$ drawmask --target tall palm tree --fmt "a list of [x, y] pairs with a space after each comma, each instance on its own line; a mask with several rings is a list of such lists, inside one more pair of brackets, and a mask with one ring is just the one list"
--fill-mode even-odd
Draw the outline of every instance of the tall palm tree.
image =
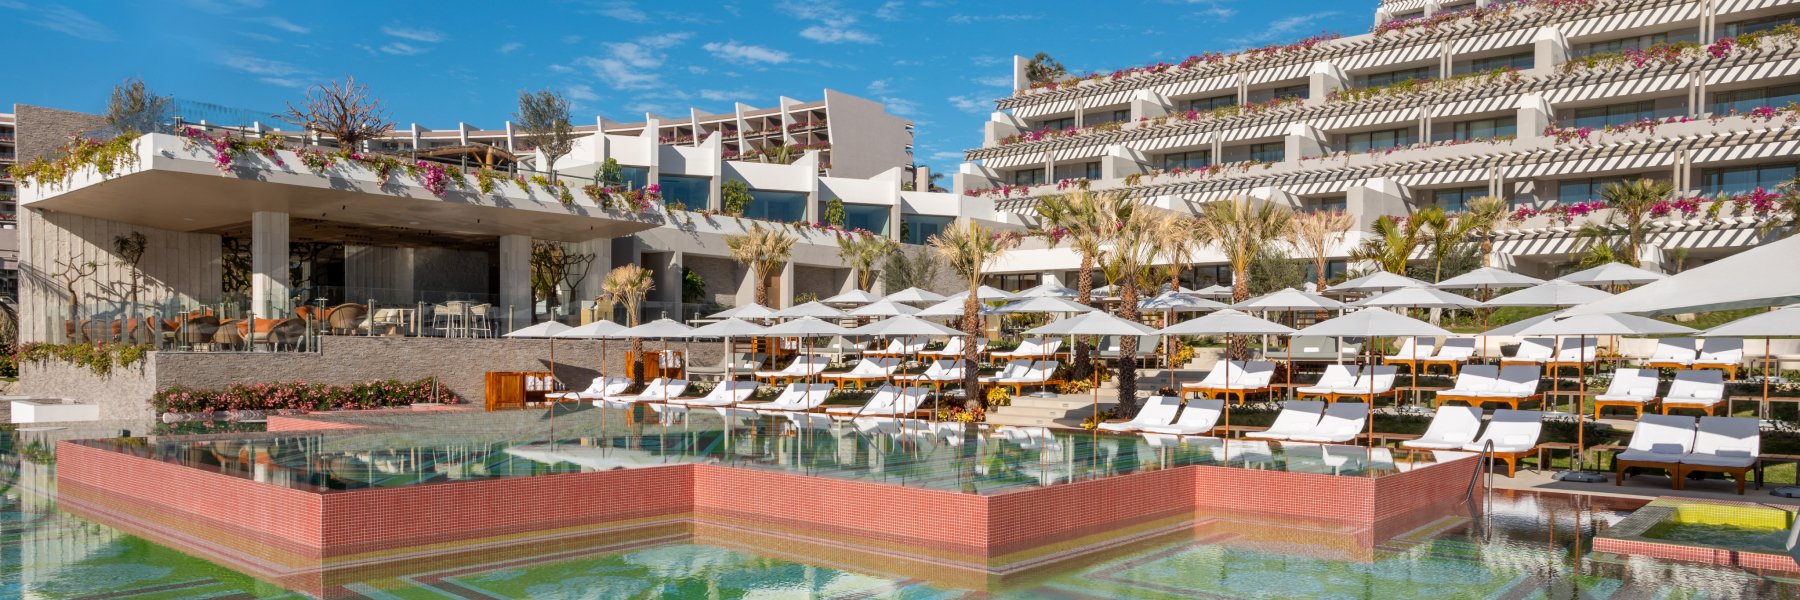
[[1343, 211], [1317, 211], [1295, 216], [1287, 237], [1287, 242], [1311, 258], [1314, 264], [1317, 290], [1322, 292], [1328, 283], [1327, 270], [1327, 257], [1332, 247], [1354, 225], [1354, 219]]
[[[627, 312], [627, 327], [636, 327], [639, 323], [640, 308], [645, 297], [654, 287], [654, 281], [650, 271], [636, 264], [629, 264], [612, 269], [602, 281], [601, 288], [609, 306], [613, 304], [623, 304]], [[639, 363], [634, 377], [640, 384], [647, 367], [640, 338], [633, 338], [631, 348], [632, 356], [636, 356]]]
[[1384, 215], [1377, 218], [1371, 225], [1371, 231], [1374, 235], [1364, 239], [1363, 243], [1351, 254], [1354, 259], [1374, 262], [1384, 271], [1404, 275], [1409, 259], [1420, 243], [1420, 221], [1416, 219], [1408, 219], [1403, 222], [1397, 220], [1390, 216]]
[[[1104, 194], [1084, 189], [1077, 189], [1066, 193], [1048, 196], [1041, 199], [1035, 208], [1040, 218], [1039, 233], [1053, 246], [1065, 239], [1081, 257], [1076, 285], [1077, 303], [1093, 305], [1092, 294], [1096, 264], [1103, 252], [1104, 241], [1111, 232], [1103, 231], [1099, 218], [1099, 206]], [[1078, 379], [1090, 377], [1092, 346], [1088, 337], [1079, 337], [1076, 341], [1071, 375]]]
[[1496, 233], [1507, 216], [1507, 202], [1501, 198], [1490, 196], [1484, 196], [1468, 200], [1465, 204], [1465, 210], [1459, 218], [1465, 225], [1468, 234], [1480, 240], [1481, 266], [1487, 266], [1493, 251]]
[[[1110, 252], [1106, 256], [1109, 269], [1117, 273], [1115, 284], [1119, 292], [1119, 318], [1134, 321], [1139, 318], [1140, 291], [1154, 287], [1160, 283], [1151, 266], [1159, 253], [1166, 253], [1189, 235], [1168, 235], [1169, 231], [1180, 227], [1191, 220], [1170, 213], [1143, 208], [1137, 202], [1122, 195], [1113, 195], [1101, 204], [1101, 219], [1104, 229], [1112, 231], [1109, 241]], [[1136, 356], [1138, 340], [1137, 336], [1125, 336], [1120, 339], [1120, 358], [1118, 366], [1118, 409], [1125, 414], [1133, 414], [1138, 406], [1136, 395], [1137, 389]]]
[[1285, 238], [1293, 220], [1291, 210], [1268, 203], [1256, 203], [1244, 198], [1233, 198], [1204, 204], [1201, 208], [1200, 218], [1195, 221], [1199, 235], [1220, 248], [1227, 258], [1233, 273], [1233, 302], [1241, 302], [1249, 297], [1249, 265], [1267, 243]]
[[[1650, 213], [1655, 205], [1673, 192], [1673, 185], [1669, 182], [1646, 178], [1605, 184], [1600, 193], [1611, 210], [1603, 224], [1588, 223], [1583, 225], [1577, 233], [1578, 237], [1589, 239], [1596, 244], [1613, 244], [1608, 253], [1612, 261], [1641, 266], [1639, 253], [1647, 236]], [[1588, 260], [1599, 260], [1597, 255]]]
[[783, 270], [790, 259], [796, 239], [783, 230], [763, 227], [759, 224], [753, 224], [750, 230], [742, 235], [725, 236], [725, 240], [730, 254], [735, 261], [750, 268], [756, 281], [755, 303], [768, 307], [768, 292], [775, 276]]
[[855, 274], [857, 289], [869, 292], [874, 282], [875, 266], [885, 260], [898, 249], [897, 244], [890, 239], [879, 235], [853, 233], [837, 235], [836, 241], [839, 249], [838, 256], [851, 266]]
[[1167, 218], [1160, 219], [1157, 223], [1158, 229], [1156, 235], [1161, 240], [1163, 257], [1170, 262], [1165, 271], [1171, 291], [1181, 291], [1181, 278], [1191, 260], [1208, 241], [1201, 236], [1194, 218], [1170, 213]]
[[1011, 248], [1019, 242], [1016, 234], [993, 232], [972, 219], [961, 225], [952, 225], [929, 239], [929, 243], [945, 260], [954, 272], [962, 276], [968, 282], [969, 292], [965, 298], [961, 328], [969, 337], [969, 343], [964, 344], [965, 376], [963, 386], [966, 408], [978, 408], [986, 400], [978, 394], [977, 345], [974, 339], [982, 333], [979, 317], [979, 291], [985, 272]]
[[1438, 206], [1430, 206], [1419, 210], [1412, 218], [1420, 224], [1420, 230], [1425, 236], [1433, 262], [1433, 284], [1441, 280], [1443, 263], [1447, 257], [1460, 246], [1467, 236], [1467, 225], [1458, 216], [1450, 214]]

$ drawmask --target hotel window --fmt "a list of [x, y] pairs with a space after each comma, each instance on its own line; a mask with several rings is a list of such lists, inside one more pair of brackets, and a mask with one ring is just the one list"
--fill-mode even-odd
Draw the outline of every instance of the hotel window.
[[752, 201], [743, 216], [750, 218], [776, 222], [800, 222], [805, 220], [804, 208], [808, 194], [803, 192], [775, 191], [751, 189]]
[[1276, 88], [1271, 92], [1271, 98], [1291, 98], [1308, 99], [1310, 94], [1310, 86], [1304, 83], [1295, 85]]
[[1473, 187], [1433, 190], [1431, 204], [1442, 208], [1448, 212], [1460, 212], [1465, 211], [1467, 202], [1473, 199], [1490, 195], [1487, 186], [1473, 186]]
[[1590, 201], [1603, 201], [1602, 191], [1605, 186], [1610, 184], [1643, 179], [1666, 180], [1666, 177], [1660, 177], [1645, 175], [1629, 175], [1625, 176], [1602, 177], [1564, 180], [1559, 181], [1557, 199], [1560, 204], [1572, 204]]
[[1129, 120], [1131, 112], [1127, 109], [1117, 109], [1119, 110], [1101, 111], [1083, 115], [1083, 126], [1092, 126], [1115, 122], [1120, 122]]
[[1703, 169], [1701, 177], [1701, 194], [1707, 196], [1738, 194], [1751, 192], [1758, 188], [1768, 191], [1774, 191], [1779, 186], [1793, 180], [1796, 176], [1796, 166], [1792, 164], [1780, 164], [1709, 169]]
[[1347, 211], [1347, 198], [1342, 196], [1336, 197], [1301, 199], [1300, 206], [1301, 212], [1309, 213], [1318, 212], [1328, 212], [1332, 211], [1343, 212]]
[[1092, 180], [1097, 180], [1101, 178], [1101, 164], [1097, 161], [1092, 162], [1067, 165], [1059, 165], [1055, 167], [1055, 180], [1085, 178]]
[[1456, 140], [1462, 141], [1503, 137], [1513, 137], [1517, 135], [1516, 116], [1505, 116], [1443, 124], [1433, 131], [1434, 141]]
[[1403, 20], [1422, 18], [1425, 14], [1423, 9], [1412, 11], [1395, 15], [1392, 20], [1398, 21]]
[[1456, 66], [1453, 71], [1456, 74], [1481, 73], [1492, 71], [1498, 69], [1529, 69], [1534, 67], [1534, 54], [1530, 51], [1508, 55], [1474, 59]]
[[1609, 125], [1618, 125], [1656, 117], [1655, 102], [1648, 101], [1632, 102], [1604, 106], [1575, 109], [1573, 126], [1579, 128], [1602, 128]]
[[1238, 105], [1236, 94], [1194, 99], [1183, 101], [1179, 109], [1184, 112], [1190, 110], [1204, 112], [1220, 108]]
[[[1326, 272], [1327, 282], [1336, 281], [1343, 277], [1347, 271], [1347, 261], [1343, 260], [1326, 260]], [[1306, 277], [1305, 281], [1309, 283], [1316, 283], [1317, 273], [1315, 269], [1309, 264], [1305, 271]]]
[[710, 178], [702, 177], [670, 175], [664, 174], [659, 177], [659, 184], [665, 203], [680, 203], [685, 205], [691, 210], [704, 210], [712, 208], [710, 204]]
[[1380, 150], [1409, 145], [1415, 142], [1415, 137], [1410, 129], [1406, 128], [1345, 134], [1344, 141], [1344, 149], [1349, 152], [1357, 153], [1375, 150]]
[[1039, 185], [1045, 183], [1044, 174], [1044, 169], [1025, 169], [1014, 171], [1008, 174], [1007, 183], [1011, 185]]
[[642, 189], [648, 185], [648, 178], [649, 170], [647, 167], [629, 166], [622, 166], [620, 168], [624, 186], [628, 189]]
[[1161, 166], [1162, 170], [1203, 168], [1210, 165], [1210, 150], [1199, 150], [1195, 151], [1178, 152], [1162, 155]]
[[1473, 9], [1476, 6], [1474, 2], [1465, 2], [1459, 4], [1447, 5], [1439, 7], [1435, 14], [1444, 14], [1460, 12]]
[[1656, 45], [1696, 41], [1698, 37], [1697, 32], [1690, 30], [1644, 35], [1577, 45], [1571, 50], [1571, 58], [1582, 58], [1595, 55], [1618, 53], [1630, 50], [1642, 50]]
[[1074, 127], [1074, 119], [1073, 116], [1056, 119], [1046, 120], [1032, 130], [1051, 129], [1066, 129]]
[[984, 278], [986, 284], [1001, 290], [1014, 291], [1021, 291], [1035, 287], [1041, 283], [1042, 274], [1035, 273], [1027, 274], [1013, 274], [991, 275]]
[[1249, 160], [1272, 163], [1277, 163], [1285, 160], [1285, 143], [1280, 141], [1248, 145]]
[[[851, 229], [863, 229], [877, 234], [886, 235], [891, 207], [883, 205], [861, 204], [845, 202], [843, 206], [845, 214], [844, 227]], [[821, 201], [818, 210], [822, 221], [825, 211], [825, 206], [828, 201]]]
[[1377, 88], [1414, 80], [1432, 78], [1431, 67], [1418, 67], [1364, 75], [1359, 75], [1354, 78], [1354, 87], [1359, 89], [1364, 88]]
[[1712, 112], [1716, 115], [1725, 115], [1733, 112], [1744, 114], [1761, 107], [1784, 107], [1791, 103], [1800, 102], [1800, 84], [1789, 84], [1762, 88], [1715, 92]]
[[1216, 284], [1221, 285], [1232, 285], [1232, 268], [1228, 265], [1200, 265], [1194, 267], [1195, 274], [1194, 283], [1199, 286], [1203, 287]]
[[1778, 15], [1741, 21], [1724, 25], [1722, 35], [1724, 37], [1735, 37], [1743, 34], [1767, 31], [1783, 25], [1795, 24], [1800, 18], [1795, 15]]
[[901, 241], [905, 243], [922, 245], [927, 244], [930, 238], [949, 228], [956, 217], [949, 216], [902, 214], [901, 218]]

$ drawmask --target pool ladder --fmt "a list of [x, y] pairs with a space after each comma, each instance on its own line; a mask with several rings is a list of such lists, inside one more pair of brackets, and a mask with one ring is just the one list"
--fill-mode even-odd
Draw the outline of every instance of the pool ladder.
[[[1492, 463], [1494, 452], [1494, 441], [1490, 439], [1485, 441], [1478, 455], [1480, 462], [1472, 474], [1463, 502], [1472, 508], [1477, 485], [1482, 486], [1484, 494], [1483, 499], [1481, 521], [1482, 536], [1485, 540], [1491, 532], [1491, 526], [1493, 499]], [[1800, 561], [1800, 555], [1795, 559]]]

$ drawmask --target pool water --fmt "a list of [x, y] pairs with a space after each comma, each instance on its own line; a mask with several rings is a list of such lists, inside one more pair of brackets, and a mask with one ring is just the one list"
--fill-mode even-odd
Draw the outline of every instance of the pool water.
[[1778, 553], [1785, 552], [1788, 530], [1719, 523], [1689, 523], [1674, 521], [1664, 521], [1646, 531], [1643, 537], [1687, 544], [1713, 546], [1744, 550], [1757, 550]]
[[[1762, 574], [1740, 569], [1622, 557], [1588, 550], [1594, 535], [1624, 518], [1642, 502], [1500, 492], [1489, 515], [1443, 518], [1368, 547], [1334, 542], [1334, 532], [1239, 520], [1230, 515], [1204, 515], [1191, 533], [1159, 537], [1064, 564], [1001, 578], [971, 581], [888, 561], [702, 531], [531, 549], [521, 554], [481, 555], [423, 564], [369, 568], [338, 579], [325, 596], [335, 598], [934, 598], [1496, 598], [1800, 598], [1794, 574]], [[54, 497], [55, 456], [19, 437], [37, 435], [0, 430], [0, 598], [296, 598], [304, 596], [160, 545], [60, 511]]]

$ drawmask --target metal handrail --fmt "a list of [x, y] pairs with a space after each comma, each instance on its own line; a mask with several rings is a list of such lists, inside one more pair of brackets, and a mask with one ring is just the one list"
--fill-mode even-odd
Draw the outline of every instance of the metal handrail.
[[[1492, 508], [1493, 504], [1492, 463], [1494, 452], [1494, 442], [1491, 438], [1484, 442], [1481, 450], [1478, 455], [1481, 462], [1473, 472], [1462, 503], [1466, 505], [1472, 502], [1477, 483], [1482, 482], [1485, 492], [1484, 503], [1482, 509], [1484, 523], [1483, 536], [1487, 536], [1491, 531]], [[1483, 478], [1484, 471], [1487, 477]]]

